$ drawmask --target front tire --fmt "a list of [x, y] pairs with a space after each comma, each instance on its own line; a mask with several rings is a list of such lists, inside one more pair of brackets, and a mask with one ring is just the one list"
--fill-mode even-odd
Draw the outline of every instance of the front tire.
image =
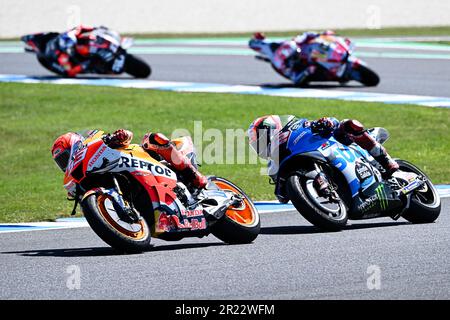
[[435, 187], [427, 175], [416, 166], [404, 160], [396, 159], [397, 163], [399, 164], [400, 170], [415, 173], [426, 178], [426, 182], [425, 186], [412, 194], [409, 208], [402, 214], [402, 217], [412, 223], [432, 223], [439, 217], [441, 209], [441, 204], [440, 197]]
[[130, 54], [126, 54], [125, 60], [124, 71], [129, 74], [137, 78], [146, 78], [150, 76], [151, 72], [151, 67], [143, 60], [135, 56]]
[[346, 225], [348, 218], [347, 208], [342, 200], [336, 205], [336, 209], [328, 209], [324, 206], [320, 205], [315, 198], [318, 199], [318, 195], [314, 194], [314, 190], [312, 184], [312, 180], [294, 173], [288, 177], [286, 185], [286, 190], [290, 200], [299, 213], [308, 221], [317, 227], [325, 231], [341, 231]]
[[82, 200], [81, 205], [86, 220], [94, 231], [101, 239], [112, 247], [120, 251], [128, 253], [138, 253], [150, 249], [151, 236], [149, 227], [145, 219], [141, 218], [138, 223], [132, 224], [127, 224], [119, 219], [114, 209], [112, 197], [105, 193], [98, 192], [89, 195]]
[[357, 68], [352, 70], [352, 74], [351, 78], [354, 80], [358, 81], [364, 85], [367, 86], [371, 87], [376, 86], [379, 84], [380, 80], [379, 76], [374, 71], [367, 67], [363, 65], [358, 65]]
[[230, 190], [241, 196], [243, 199], [241, 206], [237, 208], [229, 208], [220, 220], [214, 223], [211, 227], [211, 233], [219, 239], [228, 244], [245, 244], [250, 243], [256, 239], [260, 231], [260, 217], [258, 212], [250, 198], [246, 195], [244, 191], [234, 184], [226, 179], [217, 177], [211, 177], [209, 181], [213, 181], [221, 190]]

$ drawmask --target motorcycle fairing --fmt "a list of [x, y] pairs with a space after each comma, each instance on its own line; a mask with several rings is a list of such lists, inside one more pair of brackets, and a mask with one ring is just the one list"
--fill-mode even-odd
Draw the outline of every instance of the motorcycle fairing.
[[70, 187], [84, 179], [87, 174], [107, 172], [118, 173], [129, 172], [146, 190], [152, 203], [153, 211], [145, 214], [154, 214], [155, 224], [153, 231], [154, 237], [166, 232], [172, 232], [202, 230], [206, 229], [207, 225], [202, 206], [198, 205], [194, 208], [187, 209], [174, 192], [178, 182], [176, 173], [160, 162], [153, 158], [138, 145], [133, 144], [123, 148], [113, 149], [108, 147], [100, 138], [104, 132], [97, 132], [84, 141], [73, 146], [69, 163], [65, 178], [65, 186]]
[[[287, 147], [291, 152], [280, 164], [280, 169], [292, 158], [299, 155], [305, 156], [324, 161], [329, 163], [336, 168], [342, 173], [346, 180], [350, 190], [352, 198], [352, 205], [351, 212], [355, 219], [362, 218], [377, 217], [382, 215], [378, 212], [391, 210], [401, 206], [402, 202], [392, 191], [388, 184], [382, 182], [380, 173], [372, 163], [376, 160], [365, 150], [355, 144], [348, 146], [344, 145], [337, 141], [334, 137], [324, 138], [319, 135], [313, 134], [308, 127], [301, 127], [292, 132], [287, 143]], [[379, 128], [371, 133], [376, 134], [380, 132]]]
[[[338, 80], [340, 79], [345, 80], [349, 79], [360, 80], [360, 74], [354, 71], [360, 65], [366, 65], [363, 61], [353, 56], [354, 45], [349, 39], [340, 37], [335, 35], [321, 35], [308, 42], [299, 45], [294, 41], [290, 40], [282, 42], [268, 42], [252, 39], [249, 43], [250, 48], [261, 54], [257, 57], [262, 60], [270, 62], [276, 71], [282, 76], [292, 80], [292, 77], [285, 74], [284, 69], [284, 55], [280, 54], [283, 51], [279, 48], [287, 47], [292, 53], [296, 46], [301, 59], [311, 64], [317, 64], [327, 71], [325, 74], [317, 75], [316, 81]], [[273, 44], [276, 44], [276, 51], [272, 50]]]
[[288, 141], [287, 148], [292, 152], [289, 156], [282, 160], [280, 167], [292, 157], [299, 155], [308, 155], [314, 158], [323, 160], [328, 162], [342, 172], [347, 181], [350, 188], [352, 197], [358, 195], [359, 191], [368, 187], [375, 182], [374, 174], [370, 166], [367, 166], [369, 171], [368, 176], [363, 179], [358, 178], [356, 171], [356, 165], [364, 165], [370, 157], [366, 151], [357, 146], [346, 146], [336, 141], [334, 137], [324, 138], [319, 135], [313, 134], [309, 128], [301, 127], [291, 133]]
[[[91, 67], [94, 72], [100, 74], [119, 74], [125, 71], [125, 52], [133, 43], [132, 38], [123, 38], [116, 32], [105, 27], [100, 27], [90, 32], [89, 53], [92, 57], [89, 59], [97, 61]], [[60, 35], [61, 33], [49, 32], [47, 33], [40, 33], [25, 35], [21, 39], [25, 44], [25, 52], [35, 52], [39, 62], [47, 69], [58, 74], [65, 74], [65, 69], [57, 62], [53, 58], [49, 58], [47, 45], [50, 40]], [[84, 60], [79, 56], [70, 58], [76, 60]]]

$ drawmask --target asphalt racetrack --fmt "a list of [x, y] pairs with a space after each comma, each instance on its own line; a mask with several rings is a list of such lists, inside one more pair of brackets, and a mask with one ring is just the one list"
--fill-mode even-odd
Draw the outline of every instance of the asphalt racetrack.
[[[450, 223], [450, 199], [443, 199], [442, 214], [434, 224], [412, 225], [403, 220], [379, 219], [352, 222], [346, 230], [336, 233], [321, 233], [295, 212], [267, 213], [261, 215], [262, 227], [261, 233], [254, 243], [246, 245], [226, 245], [211, 235], [202, 239], [190, 238], [177, 242], [153, 241], [154, 247], [152, 251], [134, 255], [120, 255], [101, 241], [90, 228], [10, 233], [0, 233], [0, 254], [2, 265], [0, 269], [0, 298], [5, 299], [213, 299], [438, 299], [450, 299], [449, 265]], [[80, 276], [79, 289], [74, 289], [69, 278], [76, 267]], [[379, 290], [367, 285], [375, 271], [379, 274]]]
[[[449, 259], [450, 255], [450, 199], [443, 199], [441, 217], [433, 224], [413, 225], [402, 220], [378, 219], [353, 222], [344, 231], [336, 233], [321, 233], [295, 212], [265, 213], [261, 215], [262, 226], [261, 233], [254, 243], [247, 245], [226, 245], [212, 235], [202, 239], [190, 238], [175, 242], [153, 241], [153, 250], [137, 255], [121, 255], [100, 240], [90, 228], [82, 228], [11, 233], [0, 233], [0, 299], [327, 299], [450, 299]], [[256, 85], [289, 86], [289, 82], [276, 74], [267, 64], [255, 60], [252, 55], [194, 54], [152, 54], [139, 54], [149, 63], [154, 71], [150, 80], [180, 81]], [[403, 49], [404, 58], [373, 57], [363, 58], [381, 77], [380, 86], [367, 89], [352, 81], [345, 88], [334, 84], [315, 85], [319, 88], [450, 97], [450, 59], [426, 58], [428, 51], [420, 51], [423, 57], [409, 57], [416, 52]], [[34, 55], [17, 52], [2, 52], [0, 56], [0, 74], [18, 74], [34, 76], [43, 76], [51, 74], [39, 65]], [[80, 279], [79, 286], [73, 287], [70, 280], [73, 270], [79, 271]], [[375, 270], [379, 276], [377, 289], [367, 285]], [[376, 54], [394, 49], [364, 48], [365, 52]]]
[[[151, 65], [153, 72], [149, 80], [199, 82], [229, 84], [254, 85], [265, 85], [277, 87], [290, 87], [291, 83], [277, 74], [267, 63], [256, 60], [251, 50], [244, 45], [213, 46], [210, 48], [203, 43], [171, 44], [165, 44], [163, 48], [159, 43], [139, 43], [130, 51], [146, 60]], [[353, 81], [345, 85], [341, 85], [336, 82], [312, 84], [312, 88], [335, 90], [342, 90], [434, 96], [441, 97], [450, 97], [450, 50], [437, 50], [433, 47], [417, 50], [413, 47], [385, 48], [380, 44], [375, 48], [357, 47], [355, 54], [365, 61], [380, 75], [381, 81], [377, 87], [371, 88], [366, 88]], [[21, 44], [17, 42], [13, 48], [8, 48], [0, 43], [0, 74], [16, 74], [34, 76], [44, 76], [53, 74], [40, 66], [34, 54], [24, 53]], [[119, 77], [128, 77], [124, 75]]]

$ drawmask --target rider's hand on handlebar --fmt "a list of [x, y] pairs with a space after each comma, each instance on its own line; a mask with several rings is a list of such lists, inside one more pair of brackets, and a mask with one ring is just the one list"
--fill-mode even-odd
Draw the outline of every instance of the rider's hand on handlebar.
[[133, 133], [131, 131], [124, 129], [117, 129], [113, 134], [113, 136], [118, 143], [125, 144], [129, 144], [131, 141], [133, 137]]
[[131, 131], [124, 129], [119, 129], [115, 131], [115, 132], [104, 137], [103, 141], [104, 140], [106, 144], [113, 148], [117, 147], [126, 146], [130, 143], [133, 137], [133, 133]]
[[335, 128], [334, 123], [330, 118], [324, 117], [310, 123], [310, 125], [311, 131], [316, 134], [323, 136], [331, 135]]

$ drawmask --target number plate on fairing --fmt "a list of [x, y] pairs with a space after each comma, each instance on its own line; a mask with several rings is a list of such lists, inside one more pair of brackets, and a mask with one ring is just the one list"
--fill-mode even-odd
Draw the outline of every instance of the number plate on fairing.
[[344, 175], [348, 183], [351, 190], [352, 196], [356, 196], [361, 189], [366, 189], [376, 181], [372, 171], [370, 168], [371, 166], [365, 162], [364, 157], [365, 151], [356, 147], [355, 148], [340, 145], [331, 141], [327, 141], [318, 148], [318, 150], [323, 156], [329, 160], [331, 164], [341, 171]]

